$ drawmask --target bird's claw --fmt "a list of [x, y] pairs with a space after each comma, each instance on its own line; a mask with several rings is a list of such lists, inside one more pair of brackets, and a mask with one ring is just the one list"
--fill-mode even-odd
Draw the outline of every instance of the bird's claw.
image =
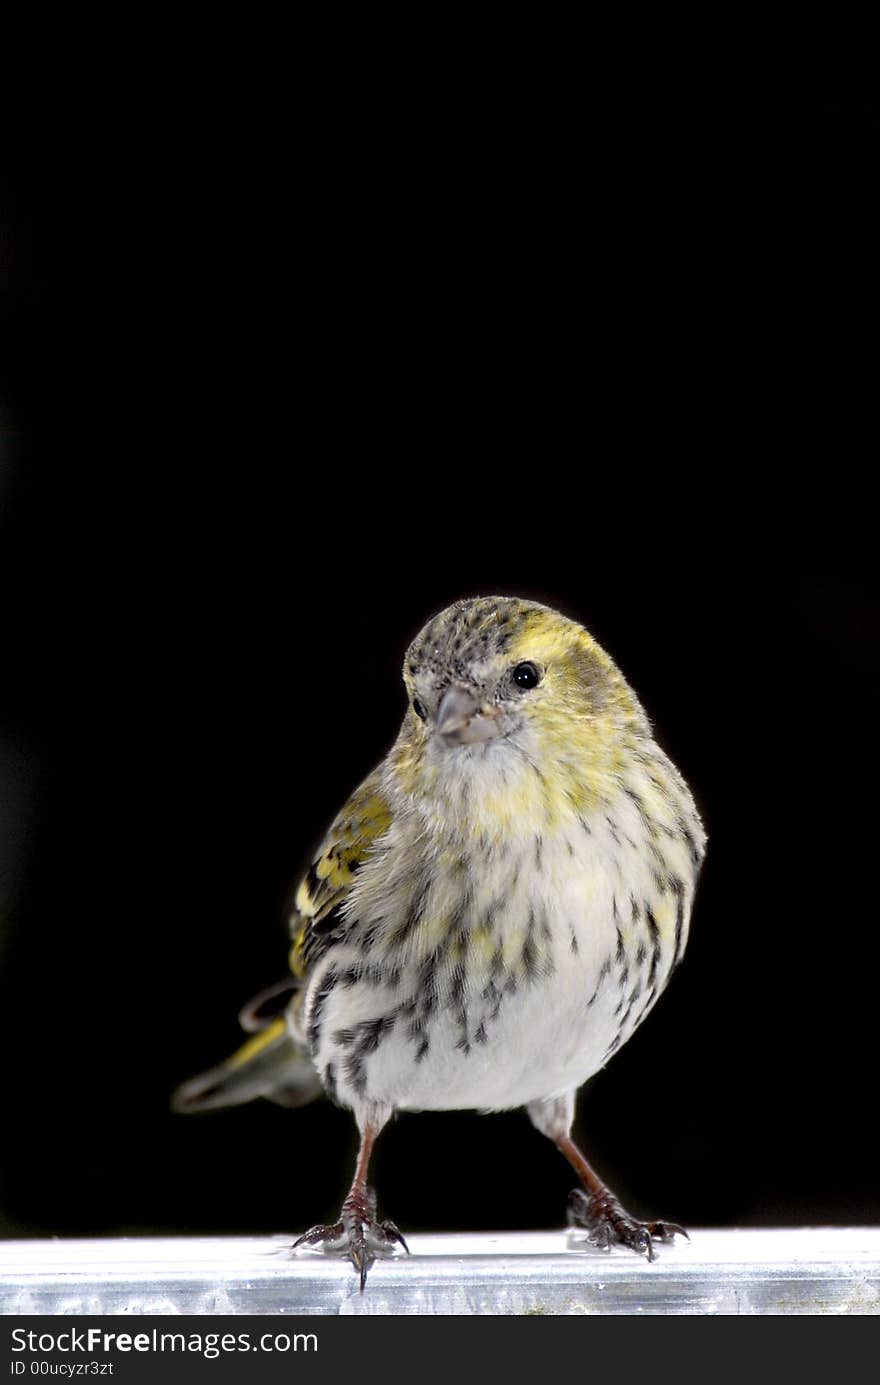
[[568, 1212], [569, 1226], [587, 1231], [587, 1243], [608, 1251], [612, 1245], [626, 1246], [638, 1253], [646, 1255], [649, 1262], [654, 1260], [654, 1242], [671, 1243], [677, 1234], [690, 1239], [686, 1231], [680, 1225], [666, 1221], [642, 1222], [627, 1212], [609, 1191], [593, 1195], [576, 1188], [569, 1197]]
[[392, 1256], [399, 1244], [408, 1255], [409, 1249], [403, 1235], [391, 1220], [376, 1220], [376, 1198], [372, 1189], [366, 1189], [363, 1194], [355, 1193], [349, 1195], [343, 1204], [338, 1222], [331, 1225], [316, 1225], [299, 1237], [293, 1244], [292, 1249], [321, 1246], [326, 1254], [343, 1256], [350, 1259], [359, 1277], [360, 1291], [364, 1291], [367, 1275], [377, 1256]]

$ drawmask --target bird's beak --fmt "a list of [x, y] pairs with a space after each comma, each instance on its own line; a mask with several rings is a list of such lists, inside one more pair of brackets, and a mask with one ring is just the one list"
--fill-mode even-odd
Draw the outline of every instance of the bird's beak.
[[471, 690], [463, 685], [452, 685], [444, 692], [438, 708], [435, 731], [447, 745], [471, 744], [486, 741], [501, 734], [500, 710], [490, 704], [480, 704]]

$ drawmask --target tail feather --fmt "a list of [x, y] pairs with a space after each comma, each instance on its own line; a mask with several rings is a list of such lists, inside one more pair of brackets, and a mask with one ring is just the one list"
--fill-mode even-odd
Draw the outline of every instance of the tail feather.
[[172, 1094], [171, 1103], [174, 1112], [188, 1113], [242, 1104], [263, 1097], [285, 1106], [296, 1107], [307, 1104], [322, 1093], [322, 1083], [308, 1055], [294, 1042], [284, 1016], [280, 1016], [247, 1041], [225, 1061], [181, 1084]]
[[239, 1023], [245, 1031], [251, 1033], [264, 1030], [270, 1022], [286, 1012], [296, 1000], [297, 994], [301, 992], [301, 982], [296, 978], [290, 976], [273, 985], [266, 988], [253, 997], [239, 1012]]

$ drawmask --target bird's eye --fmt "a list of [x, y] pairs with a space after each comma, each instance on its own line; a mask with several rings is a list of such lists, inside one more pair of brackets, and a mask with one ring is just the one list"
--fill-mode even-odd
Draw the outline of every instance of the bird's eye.
[[415, 697], [412, 702], [412, 706], [415, 713], [421, 720], [426, 721], [427, 713], [422, 703]]
[[535, 664], [531, 662], [523, 662], [515, 667], [513, 673], [514, 682], [520, 689], [529, 690], [537, 687], [541, 680], [541, 673]]

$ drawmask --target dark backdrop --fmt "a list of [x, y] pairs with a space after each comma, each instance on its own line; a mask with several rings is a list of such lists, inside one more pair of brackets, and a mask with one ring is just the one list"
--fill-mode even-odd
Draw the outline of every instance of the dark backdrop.
[[[334, 1213], [351, 1169], [354, 1123], [324, 1102], [292, 1114], [265, 1104], [188, 1120], [168, 1112], [170, 1088], [236, 1046], [238, 1006], [285, 971], [284, 901], [324, 824], [393, 740], [404, 705], [399, 669], [404, 647], [430, 613], [456, 596], [494, 592], [536, 596], [583, 620], [623, 667], [702, 804], [710, 841], [687, 957], [655, 1013], [583, 1094], [578, 1125], [588, 1152], [632, 1207], [697, 1224], [868, 1223], [880, 1215], [874, 1128], [878, 938], [875, 894], [879, 597], [861, 464], [875, 454], [869, 213], [860, 191], [877, 147], [872, 103], [828, 99], [745, 114], [709, 104], [693, 122], [672, 106], [619, 107], [609, 143], [588, 128], [564, 150], [512, 137], [483, 158], [460, 130], [380, 139], [377, 156], [338, 140], [328, 166], [300, 147], [296, 187], [279, 172], [279, 144], [200, 144], [195, 152], [144, 128], [86, 168], [57, 128], [39, 132], [4, 187], [4, 483], [0, 496], [3, 664], [0, 692], [0, 971], [5, 1116], [0, 1217], [6, 1234], [293, 1230]], [[374, 1168], [382, 1208], [405, 1229], [560, 1225], [571, 1176], [549, 1144], [517, 1113], [404, 1115], [382, 1135]], [[448, 136], [462, 160], [441, 158]]]

